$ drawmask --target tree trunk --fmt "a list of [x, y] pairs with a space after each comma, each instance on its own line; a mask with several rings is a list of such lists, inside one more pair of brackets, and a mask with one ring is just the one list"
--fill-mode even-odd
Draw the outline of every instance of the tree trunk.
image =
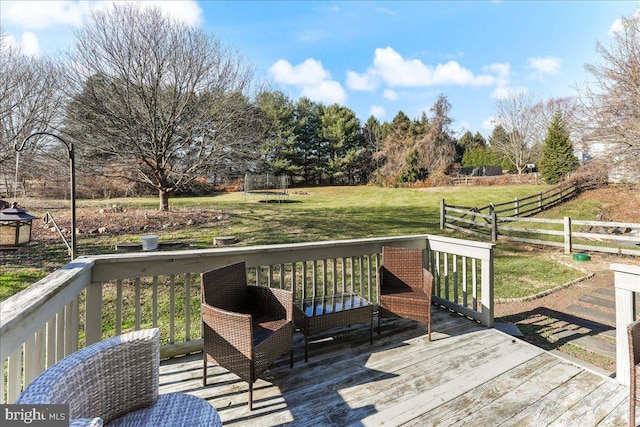
[[164, 189], [159, 189], [159, 210], [162, 211], [168, 211], [169, 209], [169, 192]]

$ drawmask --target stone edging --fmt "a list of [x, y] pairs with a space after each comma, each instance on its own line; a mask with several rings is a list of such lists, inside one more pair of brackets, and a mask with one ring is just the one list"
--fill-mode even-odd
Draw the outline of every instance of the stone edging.
[[594, 272], [587, 275], [567, 283], [548, 290], [531, 296], [516, 298], [503, 298], [493, 300], [497, 304], [509, 303], [514, 302], [527, 302], [547, 296], [555, 292], [596, 276]]

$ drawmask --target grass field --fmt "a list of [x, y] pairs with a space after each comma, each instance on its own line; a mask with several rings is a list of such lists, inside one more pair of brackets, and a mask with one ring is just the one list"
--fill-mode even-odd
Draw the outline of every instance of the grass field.
[[[200, 248], [211, 247], [214, 236], [235, 235], [241, 246], [254, 245], [429, 233], [465, 238], [471, 237], [461, 234], [453, 234], [439, 229], [439, 208], [441, 199], [445, 199], [448, 204], [478, 206], [507, 201], [544, 191], [544, 186], [441, 187], [423, 189], [363, 187], [320, 187], [291, 189], [287, 202], [279, 203], [252, 196], [246, 197], [241, 193], [225, 193], [204, 197], [183, 197], [170, 199], [172, 212], [165, 214], [167, 227], [156, 231], [103, 236], [97, 235], [81, 236], [78, 241], [78, 254], [83, 255], [113, 252], [116, 243], [139, 240], [141, 234], [157, 234], [161, 240], [179, 240]], [[499, 244], [497, 248], [495, 270], [496, 298], [513, 298], [531, 295], [579, 278], [583, 274], [551, 260], [547, 251], [539, 251], [508, 245]], [[4, 253], [0, 259], [2, 270], [0, 274], [0, 301], [33, 283], [67, 262], [66, 249], [61, 242], [37, 245], [16, 253]], [[77, 214], [79, 224], [102, 208], [118, 205], [126, 211], [120, 218], [154, 212], [158, 203], [156, 198], [136, 198], [132, 199], [79, 200]], [[48, 210], [57, 209], [55, 216], [63, 220], [68, 213], [64, 201], [26, 200], [21, 203], [31, 214], [40, 215]], [[224, 213], [222, 220], [191, 227], [171, 227], [171, 223], [177, 218], [214, 210]]]

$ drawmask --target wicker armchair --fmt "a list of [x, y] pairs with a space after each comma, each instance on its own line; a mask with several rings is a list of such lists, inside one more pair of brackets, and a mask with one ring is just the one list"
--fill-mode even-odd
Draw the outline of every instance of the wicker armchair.
[[253, 384], [257, 379], [276, 359], [289, 352], [290, 366], [293, 367], [293, 294], [289, 291], [259, 286], [247, 286], [245, 263], [241, 262], [202, 273], [202, 305], [204, 348], [203, 357], [203, 385], [207, 386], [207, 362], [213, 362], [234, 373], [249, 384], [248, 404], [250, 411], [253, 407]]
[[46, 370], [30, 383], [17, 400], [16, 404], [69, 404], [70, 425], [76, 427], [85, 426], [100, 427], [104, 424], [111, 426], [204, 426], [213, 427], [222, 425], [218, 412], [205, 400], [196, 396], [180, 393], [159, 394], [159, 330], [155, 328], [128, 333], [90, 345], [66, 357]]
[[635, 414], [636, 405], [640, 405], [640, 397], [639, 393], [640, 383], [640, 320], [633, 323], [627, 326], [629, 348], [630, 368], [630, 394], [629, 417], [629, 426], [636, 427]]
[[378, 294], [379, 302], [378, 331], [380, 335], [380, 322], [382, 317], [402, 317], [428, 324], [428, 338], [431, 342], [431, 300], [433, 281], [433, 275], [423, 267], [423, 250], [394, 247], [382, 247], [382, 264], [379, 268]]

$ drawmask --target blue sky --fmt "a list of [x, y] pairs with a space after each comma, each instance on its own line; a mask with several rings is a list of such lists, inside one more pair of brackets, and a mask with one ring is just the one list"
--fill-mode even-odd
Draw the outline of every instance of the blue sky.
[[[255, 65], [256, 77], [271, 81], [273, 88], [281, 90], [296, 101], [301, 95], [326, 104], [337, 102], [352, 109], [363, 122], [372, 114], [382, 121], [391, 121], [400, 110], [413, 119], [428, 111], [441, 93], [451, 102], [455, 129], [477, 131], [488, 137], [496, 100], [512, 91], [526, 91], [537, 100], [574, 95], [589, 77], [583, 65], [599, 61], [594, 48], [597, 40], [608, 46], [619, 17], [640, 13], [640, 1], [336, 1], [158, 1], [156, 2], [166, 12], [214, 34], [225, 46], [235, 49]], [[3, 31], [9, 33], [11, 40], [31, 54], [52, 55], [72, 46], [73, 28], [86, 22], [89, 9], [109, 6], [105, 1], [2, 1], [0, 5], [0, 15]]]

